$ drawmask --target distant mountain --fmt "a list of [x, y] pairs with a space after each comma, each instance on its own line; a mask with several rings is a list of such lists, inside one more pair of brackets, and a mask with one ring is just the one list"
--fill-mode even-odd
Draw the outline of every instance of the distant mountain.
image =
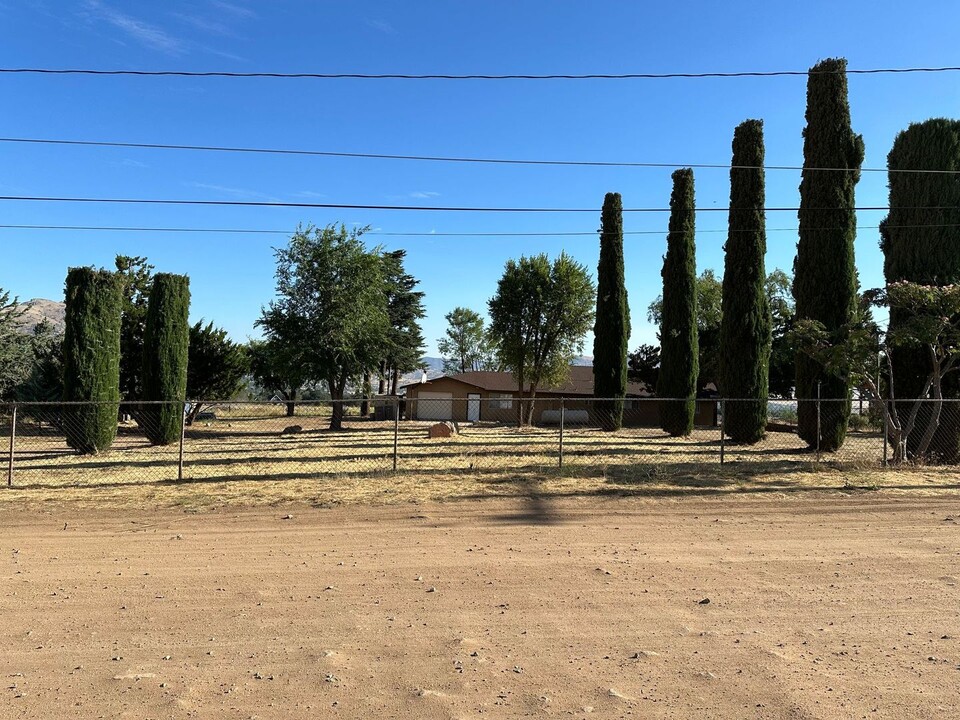
[[571, 364], [575, 366], [588, 366], [592, 367], [593, 363], [593, 356], [579, 356], [573, 360]]
[[63, 333], [65, 326], [65, 303], [39, 298], [21, 303], [17, 307], [25, 312], [18, 320], [20, 331], [26, 333], [32, 333], [35, 326], [44, 319], [48, 320], [53, 326], [56, 333]]

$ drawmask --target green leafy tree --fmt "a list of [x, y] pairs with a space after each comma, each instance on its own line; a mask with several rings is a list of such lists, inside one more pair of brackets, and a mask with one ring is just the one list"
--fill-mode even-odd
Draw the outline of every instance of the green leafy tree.
[[[707, 268], [696, 278], [698, 354], [698, 373], [697, 388], [703, 389], [710, 383], [718, 384], [721, 321], [722, 317], [722, 282], [711, 268]], [[661, 293], [648, 305], [647, 320], [659, 329], [662, 320], [663, 297]], [[793, 371], [791, 366], [791, 384], [792, 386]]]
[[9, 292], [0, 289], [0, 400], [8, 400], [13, 396], [16, 389], [24, 380], [30, 371], [32, 355], [29, 340], [21, 330], [20, 323], [25, 311], [19, 306], [17, 298], [10, 299]]
[[225, 330], [214, 326], [211, 321], [205, 325], [200, 321], [189, 328], [189, 359], [187, 367], [187, 395], [190, 400], [190, 408], [185, 421], [191, 426], [207, 400], [230, 400], [244, 388], [246, 375], [251, 371], [246, 347], [230, 340]]
[[[386, 347], [386, 356], [380, 361], [380, 379], [389, 379], [390, 393], [397, 394], [399, 375], [421, 367], [424, 345], [424, 340], [420, 322], [426, 313], [423, 304], [424, 293], [416, 290], [420, 282], [404, 269], [405, 249], [383, 253], [384, 273], [388, 314], [390, 325]], [[386, 387], [381, 387], [382, 395]]]
[[[960, 121], [938, 118], [912, 124], [897, 135], [888, 157], [890, 214], [881, 224], [881, 248], [884, 254], [884, 272], [887, 283], [906, 281], [932, 286], [946, 286], [960, 283], [960, 247], [956, 230], [960, 223], [960, 188], [956, 173], [960, 171]], [[911, 399], [919, 397], [931, 370], [929, 352], [918, 345], [899, 344], [893, 348], [897, 397], [906, 399], [905, 407], [912, 407]], [[936, 445], [943, 449], [956, 448], [960, 437], [960, 418], [949, 415], [939, 423]], [[913, 324], [913, 308], [890, 308], [890, 330], [896, 334], [904, 322]], [[955, 374], [945, 378], [941, 392], [947, 397], [957, 397], [960, 385]], [[915, 444], [921, 439], [915, 434], [910, 441]], [[954, 462], [958, 452], [947, 453]], [[920, 412], [927, 412], [932, 406], [928, 403]], [[905, 170], [929, 172], [901, 172]]]
[[785, 398], [792, 397], [795, 379], [796, 353], [790, 338], [790, 332], [793, 326], [795, 311], [791, 290], [791, 281], [786, 272], [775, 268], [767, 277], [765, 284], [767, 300], [771, 312], [772, 330], [772, 337], [769, 367], [769, 390], [771, 394]]
[[53, 402], [62, 399], [64, 390], [63, 385], [63, 334], [56, 332], [52, 323], [45, 319], [35, 325], [30, 344], [32, 348], [32, 361], [28, 375], [16, 391], [16, 399], [21, 402]]
[[[783, 397], [793, 397], [795, 378], [796, 352], [788, 338], [794, 319], [794, 304], [791, 289], [792, 283], [788, 274], [779, 269], [775, 269], [767, 276], [765, 287], [768, 303], [771, 309], [773, 338], [770, 365], [770, 393]], [[696, 284], [697, 304], [697, 321], [699, 352], [699, 371], [698, 388], [703, 389], [710, 383], [718, 383], [720, 346], [720, 330], [722, 322], [722, 283], [713, 270], [707, 268], [698, 276]], [[659, 328], [662, 317], [662, 294], [648, 305], [647, 318], [649, 322]]]
[[445, 374], [451, 374], [500, 369], [497, 362], [495, 348], [485, 328], [482, 316], [470, 308], [458, 307], [445, 315], [448, 326], [443, 337], [438, 340], [438, 348], [443, 359], [443, 370]]
[[[873, 321], [864, 304], [843, 333], [827, 330], [823, 323], [806, 319], [798, 321], [792, 333], [794, 342], [800, 351], [812, 357], [829, 371], [851, 384], [865, 388], [874, 398], [889, 400], [897, 396], [894, 365], [897, 347], [913, 347], [928, 355], [928, 371], [915, 399], [878, 403], [883, 414], [895, 461], [950, 461], [956, 447], [951, 440], [944, 448], [936, 440], [944, 419], [944, 382], [960, 369], [960, 285], [930, 285], [901, 281], [865, 294], [867, 299], [897, 312], [901, 321], [884, 335]], [[882, 358], [887, 362], [888, 376], [886, 394], [882, 390], [876, 375], [877, 358]]]
[[763, 438], [766, 429], [771, 345], [771, 317], [766, 288], [764, 257], [766, 252], [763, 123], [758, 120], [748, 120], [736, 127], [733, 142], [728, 240], [725, 246], [725, 268], [723, 281], [719, 389], [722, 396], [737, 399], [725, 404], [724, 431], [736, 442], [754, 443]]
[[[855, 191], [864, 155], [863, 138], [852, 131], [847, 93], [846, 60], [829, 58], [811, 68], [807, 85], [806, 126], [804, 130], [804, 167], [800, 187], [799, 238], [794, 268], [794, 293], [797, 319], [819, 321], [828, 331], [839, 332], [848, 327], [858, 308], [858, 283], [854, 260], [854, 243], [856, 232]], [[837, 375], [828, 373], [810, 354], [797, 354], [796, 387], [798, 402], [798, 435], [812, 447], [817, 445], [823, 450], [837, 450], [844, 442], [850, 410], [850, 387]], [[818, 386], [821, 397], [844, 400], [827, 405], [828, 410], [820, 414], [820, 435], [817, 439], [817, 403], [808, 401], [818, 396]]]
[[[294, 340], [300, 345], [301, 356], [310, 376], [327, 381], [333, 404], [330, 429], [341, 430], [344, 412], [343, 399], [348, 383], [359, 385], [365, 373], [377, 369], [383, 357], [382, 349], [390, 342], [390, 327], [382, 254], [379, 248], [367, 250], [360, 238], [366, 228], [347, 231], [345, 226], [328, 225], [324, 228], [298, 229], [286, 248], [276, 249], [277, 269], [276, 274], [278, 299], [271, 302], [258, 322], [268, 338], [283, 338], [287, 342]], [[289, 334], [290, 327], [297, 330], [293, 338]]]
[[673, 173], [673, 189], [670, 203], [671, 209], [667, 247], [662, 273], [663, 281], [663, 299], [660, 331], [661, 351], [661, 365], [658, 380], [657, 393], [660, 398], [659, 407], [661, 427], [672, 436], [686, 436], [692, 432], [697, 391], [699, 349], [698, 345], [695, 240], [695, 207], [693, 170], [679, 169]]
[[64, 429], [68, 445], [83, 454], [95, 454], [109, 450], [116, 435], [119, 404], [119, 372], [122, 289], [118, 277], [112, 272], [85, 267], [69, 269], [66, 279], [66, 306], [64, 348], [64, 402], [84, 404], [67, 405], [64, 409]]
[[521, 399], [526, 393], [527, 401], [519, 403], [518, 418], [521, 423], [532, 423], [534, 412], [534, 401], [538, 387], [561, 383], [568, 375], [570, 362], [582, 351], [585, 335], [590, 330], [594, 317], [595, 288], [586, 268], [562, 252], [552, 263], [545, 254], [508, 261], [494, 297], [489, 301], [490, 334], [497, 344], [500, 363], [515, 374]]
[[607, 193], [601, 213], [600, 244], [594, 338], [593, 365], [595, 397], [604, 399], [597, 408], [602, 426], [617, 431], [622, 427], [623, 399], [626, 395], [628, 342], [631, 330], [627, 293], [624, 276], [622, 201], [620, 193]]
[[656, 389], [660, 365], [660, 347], [648, 344], [641, 344], [634, 352], [630, 353], [628, 361], [628, 376], [630, 381], [643, 383], [652, 390]]
[[147, 258], [139, 256], [116, 255], [115, 267], [122, 284], [122, 296], [120, 378], [121, 398], [128, 401], [141, 399], [144, 341], [149, 293], [153, 282], [153, 266], [148, 263]]
[[154, 276], [149, 298], [144, 340], [142, 379], [142, 400], [159, 401], [163, 404], [144, 403], [137, 412], [138, 422], [153, 445], [167, 445], [180, 440], [186, 394], [190, 334], [189, 315], [190, 297], [188, 276], [165, 273], [159, 273]]
[[310, 374], [309, 368], [305, 365], [301, 349], [297, 343], [298, 336], [281, 322], [283, 318], [276, 313], [272, 317], [273, 323], [273, 336], [267, 340], [255, 340], [248, 343], [247, 350], [253, 382], [269, 396], [277, 397], [284, 401], [288, 418], [295, 415], [297, 401], [301, 399], [304, 393], [313, 390], [315, 383]]

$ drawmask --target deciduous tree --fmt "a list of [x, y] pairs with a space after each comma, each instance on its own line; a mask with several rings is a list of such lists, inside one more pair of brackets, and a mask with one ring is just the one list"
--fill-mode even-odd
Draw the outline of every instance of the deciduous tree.
[[533, 421], [535, 391], [543, 385], [560, 384], [568, 374], [570, 362], [582, 351], [584, 339], [593, 322], [595, 303], [595, 288], [586, 268], [562, 252], [552, 263], [545, 254], [508, 261], [494, 296], [489, 302], [490, 334], [496, 343], [500, 362], [515, 375], [521, 400], [518, 410], [520, 423]]

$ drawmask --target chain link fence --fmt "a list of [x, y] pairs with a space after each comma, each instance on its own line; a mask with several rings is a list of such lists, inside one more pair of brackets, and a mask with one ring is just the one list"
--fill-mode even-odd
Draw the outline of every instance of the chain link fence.
[[[6, 438], [6, 484], [28, 488], [190, 481], [275, 480], [404, 473], [425, 477], [467, 473], [479, 476], [601, 469], [670, 469], [693, 473], [722, 464], [763, 466], [772, 472], [799, 464], [811, 467], [879, 467], [893, 462], [956, 464], [960, 459], [960, 400], [899, 400], [894, 404], [863, 400], [767, 400], [708, 399], [669, 401], [652, 398], [628, 398], [623, 401], [552, 397], [518, 400], [510, 397], [428, 398], [379, 397], [368, 400], [296, 403], [293, 416], [285, 402], [204, 402], [197, 413], [193, 403], [122, 403], [118, 404], [24, 403], [0, 405], [0, 438]], [[690, 404], [695, 423], [689, 435], [672, 437], [660, 429], [659, 413], [666, 402]], [[163, 436], [154, 426], [161, 405], [180, 419], [180, 432]], [[744, 417], [759, 418], [763, 436], [754, 442], [734, 441]], [[92, 448], [89, 428], [95, 422], [108, 437]]]

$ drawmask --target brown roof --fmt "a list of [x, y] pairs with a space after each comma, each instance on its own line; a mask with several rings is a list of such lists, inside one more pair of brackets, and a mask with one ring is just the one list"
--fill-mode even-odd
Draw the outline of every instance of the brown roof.
[[[453, 374], [445, 377], [491, 392], [516, 392], [518, 388], [517, 380], [511, 372], [496, 372], [482, 371]], [[573, 396], [594, 396], [594, 383], [593, 368], [589, 366], [570, 366], [568, 376], [565, 382], [556, 386], [538, 388], [538, 393], [549, 393]], [[627, 388], [627, 396], [647, 396], [652, 394], [646, 384], [630, 382]]]

